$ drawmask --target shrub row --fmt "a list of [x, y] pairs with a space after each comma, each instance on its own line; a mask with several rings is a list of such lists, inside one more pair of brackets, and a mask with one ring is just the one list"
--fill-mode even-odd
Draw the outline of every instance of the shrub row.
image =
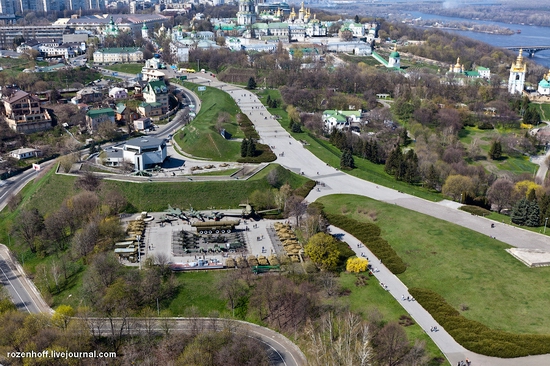
[[276, 155], [274, 154], [269, 146], [264, 144], [256, 143], [256, 152], [259, 153], [257, 156], [251, 157], [247, 157], [239, 158], [237, 161], [241, 163], [255, 163], [270, 162], [276, 160]]
[[435, 319], [458, 343], [473, 352], [489, 356], [507, 358], [524, 357], [524, 356], [550, 353], [550, 335], [519, 334], [515, 334], [503, 331], [491, 329], [481, 323], [466, 318], [450, 305], [446, 302], [444, 298], [435, 292], [427, 289], [417, 288], [410, 288], [409, 292]]
[[295, 195], [301, 197], [306, 197], [309, 193], [315, 186], [317, 182], [310, 180], [308, 180], [301, 186], [295, 189], [294, 192]]
[[331, 225], [333, 225], [349, 233], [358, 239], [367, 247], [372, 251], [374, 255], [381, 259], [385, 265], [392, 273], [397, 274], [403, 273], [406, 269], [406, 265], [387, 241], [380, 237], [381, 230], [377, 225], [370, 223], [363, 223], [343, 215], [331, 214], [326, 214], [326, 216]]
[[481, 207], [476, 206], [472, 205], [464, 205], [459, 208], [459, 209], [472, 214], [475, 215], [482, 216], [487, 215], [491, 213], [492, 212], [488, 210]]

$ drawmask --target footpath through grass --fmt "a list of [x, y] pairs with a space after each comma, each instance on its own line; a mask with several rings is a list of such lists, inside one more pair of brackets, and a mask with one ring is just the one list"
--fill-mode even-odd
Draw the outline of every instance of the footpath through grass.
[[[241, 143], [238, 141], [230, 141], [221, 136], [217, 126], [220, 115], [225, 115], [228, 120], [220, 124], [234, 139], [241, 139], [245, 137], [238, 124], [235, 117], [240, 111], [234, 100], [225, 92], [215, 88], [207, 87], [205, 91], [198, 91], [199, 85], [192, 83], [184, 82], [183, 85], [194, 92], [201, 100], [201, 109], [195, 119], [182, 130], [184, 131], [178, 131], [174, 137], [185, 153], [198, 157], [218, 161], [237, 161], [240, 157], [240, 151]], [[182, 84], [173, 78], [172, 82]]]
[[549, 334], [550, 325], [550, 308], [548, 304], [550, 289], [547, 284], [550, 273], [550, 267], [529, 268], [514, 258], [504, 250], [510, 246], [489, 237], [454, 224], [396, 206], [387, 204], [363, 197], [351, 195], [334, 195], [320, 198], [319, 202], [323, 203], [327, 212], [349, 215], [358, 221], [371, 222], [371, 216], [377, 217], [376, 222], [382, 230], [381, 236], [388, 241], [408, 266], [407, 270], [398, 276], [408, 287], [417, 287], [430, 289], [443, 296], [445, 300], [467, 318], [478, 321], [492, 328], [517, 333]]
[[[384, 165], [375, 164], [365, 159], [354, 156], [354, 160], [357, 168], [346, 172], [346, 173], [359, 178], [409, 194], [433, 201], [439, 201], [443, 199], [441, 194], [431, 190], [426, 189], [420, 186], [411, 185], [404, 182], [398, 181], [384, 171]], [[287, 112], [279, 106], [278, 108], [270, 108], [266, 107], [271, 114], [280, 116], [279, 122], [283, 128], [296, 139], [307, 142], [306, 148], [321, 160], [336, 168], [340, 168], [340, 162], [341, 152], [326, 140], [318, 138], [307, 132], [297, 133], [290, 132], [289, 121]], [[263, 96], [260, 99], [265, 106], [268, 95], [273, 99], [281, 101], [282, 99], [279, 90], [263, 90], [258, 92], [258, 95]]]

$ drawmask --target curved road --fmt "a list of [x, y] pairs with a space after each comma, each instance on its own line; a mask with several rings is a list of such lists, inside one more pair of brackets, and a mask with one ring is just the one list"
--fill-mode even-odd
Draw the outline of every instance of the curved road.
[[[305, 200], [313, 201], [322, 196], [333, 194], [352, 194], [364, 196], [388, 203], [393, 204], [459, 225], [489, 236], [496, 236], [501, 241], [516, 247], [550, 251], [550, 240], [548, 236], [521, 229], [502, 223], [496, 223], [496, 228], [491, 228], [492, 221], [483, 217], [475, 216], [457, 209], [461, 204], [450, 201], [433, 202], [369, 182], [349, 175], [329, 166], [314, 155], [299, 142], [290, 136], [286, 131], [266, 109], [254, 93], [236, 86], [220, 82], [206, 74], [198, 74], [189, 81], [219, 88], [229, 93], [235, 100], [243, 112], [250, 118], [261, 137], [261, 142], [270, 145], [278, 156], [277, 162], [289, 169], [325, 184], [319, 191], [313, 189]], [[406, 303], [400, 301], [401, 305], [412, 315], [434, 341], [453, 365], [467, 357], [474, 361], [474, 365], [496, 366], [521, 365], [529, 366], [550, 365], [550, 354], [512, 359], [504, 359], [479, 355], [468, 351], [454, 340], [440, 325], [440, 332], [427, 332], [430, 327], [437, 324], [431, 315], [416, 302]], [[392, 294], [399, 300], [401, 295], [407, 293], [406, 286], [394, 275], [384, 268], [376, 276], [397, 290]], [[345, 237], [355, 240], [348, 233]], [[374, 257], [370, 252], [369, 257]]]

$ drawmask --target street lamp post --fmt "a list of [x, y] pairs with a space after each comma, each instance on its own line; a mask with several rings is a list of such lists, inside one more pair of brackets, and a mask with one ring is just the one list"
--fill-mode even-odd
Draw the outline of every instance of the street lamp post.
[[463, 192], [462, 194], [461, 192], [460, 203], [463, 203], [463, 198], [462, 200], [463, 196]]
[[544, 233], [545, 233], [547, 225], [548, 219], [548, 217], [545, 218]]

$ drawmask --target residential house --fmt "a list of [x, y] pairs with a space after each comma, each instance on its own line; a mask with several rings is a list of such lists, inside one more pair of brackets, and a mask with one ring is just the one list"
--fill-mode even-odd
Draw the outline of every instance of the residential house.
[[75, 104], [84, 103], [90, 103], [99, 102], [103, 100], [103, 93], [99, 89], [92, 87], [87, 87], [77, 91], [76, 96], [71, 99], [71, 102]]
[[33, 50], [39, 51], [40, 42], [38, 40], [34, 39], [30, 39], [20, 44], [16, 49], [17, 53], [24, 53]]
[[149, 81], [145, 87], [143, 91], [143, 97], [146, 103], [160, 103], [162, 114], [167, 113], [169, 109], [169, 95], [168, 88], [164, 81]]
[[26, 159], [39, 156], [41, 155], [41, 151], [33, 148], [19, 148], [21, 149], [14, 150], [9, 152], [9, 155], [14, 158], [19, 160], [24, 159]]
[[151, 128], [152, 124], [151, 119], [147, 117], [141, 117], [143, 118], [136, 119], [133, 121], [135, 130], [140, 131], [142, 131]]
[[86, 114], [86, 125], [89, 132], [90, 133], [97, 131], [99, 124], [106, 121], [111, 122], [115, 126], [115, 111], [109, 108], [105, 108], [101, 109], [93, 109], [89, 110]]
[[52, 120], [47, 110], [40, 107], [39, 98], [24, 91], [14, 88], [4, 88], [0, 90], [0, 97], [3, 103], [6, 121], [11, 129], [19, 133], [23, 133], [27, 134], [47, 130], [52, 127]]
[[113, 87], [109, 92], [109, 97], [113, 98], [114, 99], [127, 99], [128, 97], [128, 92], [126, 89], [117, 87]]
[[361, 110], [355, 111], [329, 110], [324, 110], [322, 117], [325, 126], [325, 130], [329, 133], [335, 128], [341, 130], [345, 128], [349, 128], [352, 123], [356, 124], [361, 122]]
[[149, 81], [160, 80], [164, 80], [165, 75], [163, 72], [153, 69], [142, 68], [142, 80], [147, 82]]
[[143, 102], [145, 103], [141, 103], [138, 107], [138, 112], [141, 116], [148, 117], [155, 117], [163, 115], [163, 111], [161, 103], [155, 103], [157, 102], [149, 103]]

